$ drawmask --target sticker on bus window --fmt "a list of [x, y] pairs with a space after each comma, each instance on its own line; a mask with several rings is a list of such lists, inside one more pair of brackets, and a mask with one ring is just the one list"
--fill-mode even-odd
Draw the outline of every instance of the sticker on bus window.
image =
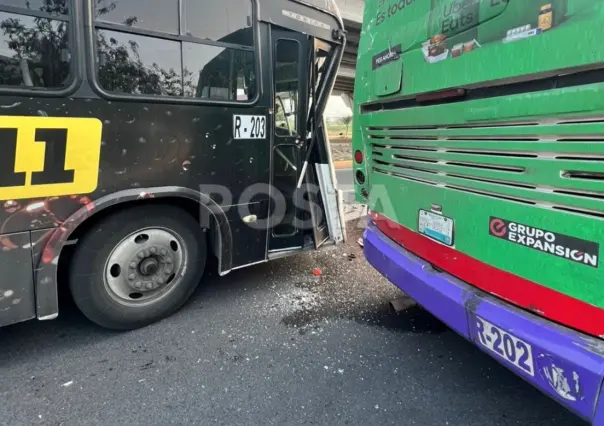
[[6, 200], [81, 194], [93, 192], [97, 188], [99, 170], [102, 124], [100, 120], [93, 118], [41, 117], [28, 117], [0, 116], [0, 141], [2, 145], [0, 156], [0, 199]]
[[233, 115], [233, 135], [234, 139], [266, 139], [266, 116], [244, 115]]

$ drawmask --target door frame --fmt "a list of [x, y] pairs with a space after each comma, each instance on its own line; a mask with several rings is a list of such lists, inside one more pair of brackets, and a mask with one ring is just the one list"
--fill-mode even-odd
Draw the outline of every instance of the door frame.
[[[309, 83], [308, 72], [309, 68], [309, 46], [312, 38], [304, 34], [277, 27], [270, 26], [270, 51], [271, 77], [270, 94], [271, 104], [270, 109], [272, 118], [270, 128], [271, 141], [270, 158], [271, 171], [270, 180], [270, 192], [276, 191], [275, 180], [275, 151], [278, 146], [292, 146], [299, 151], [296, 159], [297, 177], [296, 182], [298, 180], [305, 154], [303, 150], [305, 146], [308, 113]], [[276, 72], [276, 49], [280, 40], [297, 42], [299, 46], [297, 74], [298, 82], [298, 101], [296, 107], [296, 133], [290, 136], [276, 135], [276, 95], [277, 91], [275, 78]], [[304, 243], [304, 230], [296, 228], [293, 234], [280, 236], [273, 233], [276, 224], [273, 222], [274, 200], [274, 193], [271, 197], [271, 204], [269, 212], [270, 219], [268, 230], [268, 253], [303, 249]], [[294, 202], [294, 218], [298, 217], [298, 203]], [[300, 191], [294, 190], [293, 197], [300, 196]]]

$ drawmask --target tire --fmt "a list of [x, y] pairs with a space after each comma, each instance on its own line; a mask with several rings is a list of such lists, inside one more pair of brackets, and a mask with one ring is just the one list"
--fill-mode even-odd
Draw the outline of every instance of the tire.
[[76, 305], [86, 317], [102, 327], [118, 330], [134, 329], [153, 323], [174, 313], [189, 299], [201, 280], [205, 268], [207, 253], [206, 235], [191, 215], [181, 209], [165, 205], [143, 205], [121, 210], [100, 220], [81, 238], [69, 266], [69, 286]]

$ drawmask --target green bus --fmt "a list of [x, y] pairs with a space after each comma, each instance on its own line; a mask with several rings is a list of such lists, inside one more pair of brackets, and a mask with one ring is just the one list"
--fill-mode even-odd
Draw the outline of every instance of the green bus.
[[589, 0], [373, 0], [366, 3], [356, 72], [353, 147], [357, 201], [367, 204], [371, 212], [364, 240], [365, 255], [371, 264], [426, 309], [478, 347], [578, 415], [595, 424], [604, 424], [604, 408], [599, 394], [604, 376], [604, 291], [599, 249], [604, 240], [604, 50], [597, 44], [604, 34], [604, 2]]

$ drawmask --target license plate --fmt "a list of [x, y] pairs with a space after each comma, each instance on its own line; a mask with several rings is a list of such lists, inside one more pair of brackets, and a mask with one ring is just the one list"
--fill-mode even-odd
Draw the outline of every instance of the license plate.
[[479, 317], [474, 317], [476, 322], [475, 325], [475, 341], [479, 344], [524, 372], [534, 376], [534, 365], [531, 345], [505, 331], [502, 329]]
[[266, 139], [266, 116], [240, 115], [233, 115], [233, 139]]
[[453, 243], [453, 235], [454, 223], [453, 219], [425, 210], [419, 210], [418, 231], [423, 234], [444, 244], [451, 246]]

